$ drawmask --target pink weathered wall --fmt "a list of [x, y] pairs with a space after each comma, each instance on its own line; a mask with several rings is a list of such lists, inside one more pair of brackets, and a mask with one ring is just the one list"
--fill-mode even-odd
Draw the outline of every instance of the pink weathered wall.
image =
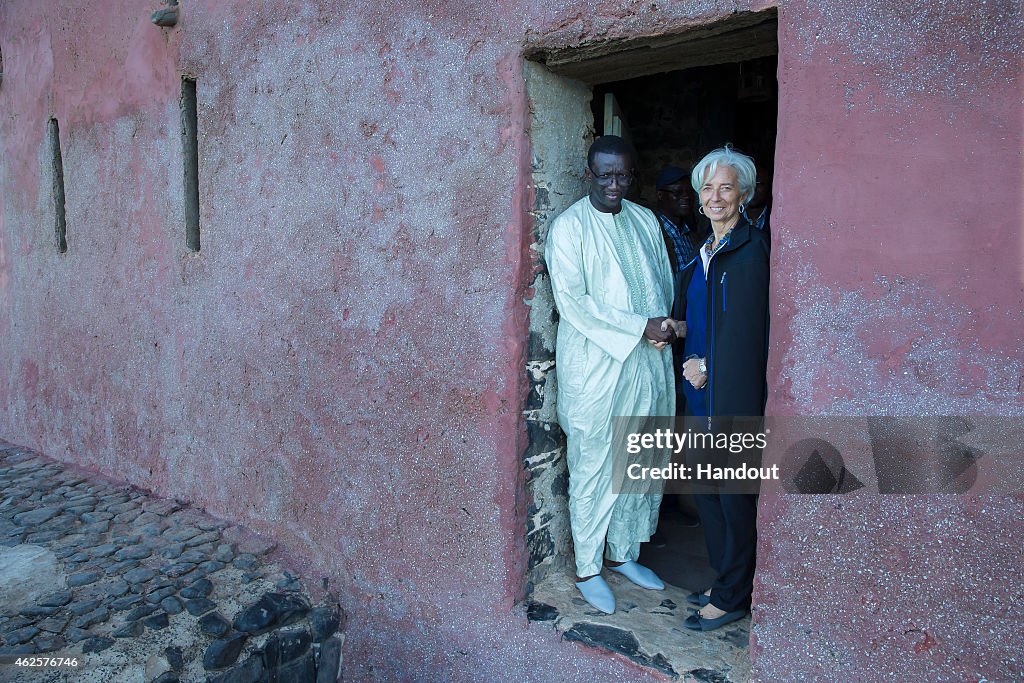
[[[878, 0], [797, 0], [780, 4], [780, 106], [773, 225], [773, 324], [769, 412], [778, 415], [1024, 415], [1024, 205], [1022, 27], [1020, 2], [894, 2]], [[762, 498], [759, 522], [760, 544], [753, 636], [754, 672], [762, 680], [1009, 681], [1024, 677], [1020, 612], [1024, 604], [1024, 496], [898, 496]], [[870, 462], [847, 463], [860, 477], [871, 477]]]
[[[456, 679], [600, 680], [651, 675], [613, 657], [564, 642], [514, 609], [523, 589], [522, 421], [529, 155], [520, 56], [527, 40], [578, 42], [610, 35], [663, 32], [750, 6], [751, 2], [681, 1], [651, 11], [649, 2], [520, 2], [184, 3], [180, 26], [162, 31], [147, 21], [155, 5], [131, 2], [58, 3], [23, 0], [0, 5], [2, 186], [0, 222], [0, 436], [211, 510], [272, 535], [315, 574], [333, 578], [350, 615], [345, 661], [350, 678]], [[772, 407], [778, 413], [1021, 412], [1021, 92], [1019, 9], [1012, 1], [936, 3], [837, 0], [780, 4], [780, 114], [773, 324]], [[879, 501], [770, 500], [762, 508], [754, 666], [764, 681], [871, 676], [878, 666], [902, 666], [924, 681], [1013, 671], [1004, 660], [1020, 639], [1006, 627], [1020, 598], [1021, 500], [891, 499]], [[178, 94], [181, 73], [198, 77], [202, 253], [185, 251]], [[55, 250], [46, 125], [49, 115], [60, 120], [66, 182], [69, 252]]]

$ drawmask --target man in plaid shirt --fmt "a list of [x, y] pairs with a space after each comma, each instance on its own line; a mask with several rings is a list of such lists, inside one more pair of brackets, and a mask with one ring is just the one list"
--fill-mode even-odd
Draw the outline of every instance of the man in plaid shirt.
[[677, 166], [668, 166], [661, 171], [656, 180], [657, 202], [657, 216], [660, 222], [673, 272], [677, 275], [687, 263], [694, 258], [706, 235], [706, 231], [693, 228], [692, 207], [689, 183], [689, 172]]

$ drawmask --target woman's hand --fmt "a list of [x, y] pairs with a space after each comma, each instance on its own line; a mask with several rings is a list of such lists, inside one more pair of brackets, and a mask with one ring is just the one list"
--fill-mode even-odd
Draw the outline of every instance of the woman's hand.
[[678, 321], [668, 317], [662, 324], [662, 329], [666, 330], [670, 328], [674, 331], [676, 339], [682, 339], [686, 337], [686, 321]]
[[700, 370], [700, 363], [702, 359], [698, 358], [690, 358], [685, 361], [682, 367], [682, 372], [685, 379], [690, 382], [695, 389], [700, 389], [704, 387], [708, 380], [708, 375]]

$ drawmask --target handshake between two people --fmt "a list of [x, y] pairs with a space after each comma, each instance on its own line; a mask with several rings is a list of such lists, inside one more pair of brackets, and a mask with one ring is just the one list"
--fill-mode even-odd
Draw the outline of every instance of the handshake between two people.
[[643, 337], [658, 350], [662, 350], [667, 346], [677, 339], [685, 338], [686, 334], [686, 325], [685, 321], [679, 321], [675, 320], [670, 317], [649, 318], [643, 334]]

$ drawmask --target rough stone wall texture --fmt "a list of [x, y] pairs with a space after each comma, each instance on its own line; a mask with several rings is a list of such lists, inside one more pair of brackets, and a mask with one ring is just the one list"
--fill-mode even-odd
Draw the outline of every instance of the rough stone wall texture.
[[[3, 79], [0, 88], [0, 427], [3, 437], [204, 508], [275, 537], [315, 574], [330, 575], [351, 618], [344, 652], [348, 678], [602, 680], [648, 678], [650, 673], [527, 624], [520, 608], [527, 570], [525, 476], [529, 285], [534, 282], [527, 102], [520, 56], [526, 44], [556, 47], [675, 31], [774, 3], [749, 0], [449, 2], [185, 2], [179, 27], [162, 31], [147, 21], [153, 7], [127, 1], [67, 3], [13, 0], [0, 6]], [[780, 5], [780, 137], [777, 167], [772, 402], [775, 412], [1020, 412], [1020, 14], [1016, 2], [832, 0]], [[1014, 634], [989, 619], [1019, 612], [1019, 588], [1021, 499], [853, 501], [773, 500], [763, 504], [754, 667], [763, 680], [869, 678], [882, 661], [921, 680], [1013, 673]], [[178, 96], [183, 72], [198, 78], [202, 253], [185, 251]], [[45, 120], [59, 118], [66, 180], [69, 251], [56, 254]], [[945, 552], [929, 541], [946, 525], [968, 552]], [[870, 579], [858, 570], [885, 565], [886, 572]]]
[[527, 547], [530, 565], [528, 591], [552, 572], [572, 567], [572, 545], [568, 514], [568, 475], [565, 457], [565, 437], [557, 423], [555, 400], [557, 390], [555, 366], [555, 341], [558, 317], [543, 257], [547, 232], [551, 221], [587, 191], [583, 175], [586, 152], [594, 134], [590, 105], [591, 89], [584, 83], [555, 76], [539, 64], [524, 62], [524, 71], [530, 114], [530, 166], [533, 195], [531, 253], [534, 270], [528, 297], [530, 320], [527, 372], [530, 388], [524, 413], [528, 430], [529, 445], [523, 457], [527, 475]]

